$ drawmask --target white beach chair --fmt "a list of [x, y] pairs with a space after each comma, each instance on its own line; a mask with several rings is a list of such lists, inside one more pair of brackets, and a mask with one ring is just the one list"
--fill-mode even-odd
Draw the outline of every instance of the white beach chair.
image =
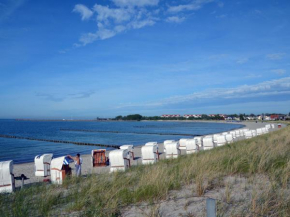
[[236, 139], [237, 138], [241, 136], [240, 134], [240, 130], [235, 130]]
[[12, 160], [10, 161], [6, 161], [0, 162], [0, 193], [12, 193], [15, 189], [15, 181], [13, 171], [13, 162]]
[[267, 132], [266, 133], [266, 128], [264, 126], [262, 129], [261, 127], [262, 133], [262, 134], [266, 134]]
[[252, 138], [253, 137], [252, 132], [253, 131], [246, 131], [245, 134], [245, 138], [248, 139]]
[[233, 139], [237, 138], [236, 137], [236, 132], [234, 131], [230, 131], [230, 135], [231, 134]]
[[213, 137], [214, 143], [217, 144], [217, 137], [218, 137], [222, 134], [214, 134]]
[[180, 139], [179, 142], [179, 149], [182, 150], [186, 150], [186, 146], [187, 148], [186, 143], [188, 139]]
[[231, 143], [233, 143], [233, 138], [232, 134], [229, 134], [225, 135], [226, 140], [228, 144]]
[[198, 145], [199, 149], [199, 150], [203, 150], [203, 148], [202, 137], [200, 136], [196, 137], [194, 137], [195, 141], [196, 141], [196, 145]]
[[275, 125], [273, 124], [271, 124], [271, 128], [274, 129], [275, 127]]
[[124, 171], [130, 167], [130, 158], [128, 158], [129, 154], [129, 151], [126, 149], [117, 149], [119, 150], [114, 150], [109, 153], [110, 168], [110, 172], [120, 171]]
[[64, 179], [68, 176], [71, 175], [71, 169], [69, 165], [69, 163], [73, 162], [73, 160], [67, 158], [67, 157], [64, 156], [62, 157], [55, 158], [51, 160], [51, 170], [50, 168], [51, 176], [51, 182], [54, 184], [62, 184]]
[[146, 145], [141, 148], [142, 162], [142, 164], [152, 164], [157, 162], [159, 158], [158, 152], [158, 148], [157, 143], [152, 145], [150, 145], [146, 143]]
[[37, 155], [34, 160], [35, 164], [35, 176], [38, 176], [45, 177], [50, 175], [50, 166], [53, 155], [54, 154], [44, 154], [42, 155]]
[[199, 146], [197, 144], [196, 139], [187, 139], [186, 144], [186, 153], [189, 154], [195, 153], [199, 151]]
[[257, 131], [255, 130], [251, 130], [252, 134], [253, 137], [257, 136]]
[[212, 137], [204, 137], [203, 140], [203, 149], [206, 150], [207, 150], [211, 149], [215, 147], [214, 142]]
[[217, 144], [216, 142], [217, 146], [222, 146], [226, 144], [227, 142], [225, 136], [226, 135], [221, 135], [217, 137]]
[[241, 138], [243, 135], [244, 137], [244, 130], [242, 128], [241, 130], [239, 130]]
[[165, 143], [164, 146], [166, 154], [166, 158], [176, 158], [181, 154], [181, 150], [179, 148], [179, 142], [173, 142], [169, 143]]
[[267, 128], [269, 130], [271, 128], [271, 124], [267, 124], [266, 126], [265, 124], [265, 128]]
[[263, 134], [262, 128], [257, 128], [256, 131], [256, 135], [258, 136]]
[[226, 135], [225, 136], [229, 134], [229, 132], [223, 132], [222, 135]]
[[119, 147], [121, 148], [120, 149], [128, 150], [128, 154], [129, 154], [128, 158], [131, 160], [134, 160], [134, 146], [132, 145], [123, 145]]

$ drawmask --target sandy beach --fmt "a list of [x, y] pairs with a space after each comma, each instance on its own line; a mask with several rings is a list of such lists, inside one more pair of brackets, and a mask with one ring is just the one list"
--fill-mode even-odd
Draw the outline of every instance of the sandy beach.
[[[19, 164], [14, 164], [14, 174], [15, 176], [19, 176], [23, 173], [29, 179], [25, 181], [25, 185], [43, 181], [44, 177], [39, 177], [35, 177], [34, 172], [34, 162], [29, 163]], [[97, 174], [109, 172], [110, 167], [109, 166], [92, 168], [91, 161], [91, 155], [82, 155], [83, 162], [82, 167], [82, 176], [84, 176], [88, 174]], [[265, 122], [264, 123], [258, 122], [259, 123], [252, 122], [239, 122], [238, 124], [243, 124], [244, 126], [243, 128], [255, 129], [263, 127], [267, 124], [269, 123]], [[135, 160], [132, 162], [132, 166], [141, 164], [142, 159], [141, 156], [141, 146], [135, 146], [134, 149]], [[159, 143], [159, 150], [161, 153], [160, 158], [163, 159], [165, 157], [163, 153], [164, 152], [163, 143]], [[74, 166], [73, 162], [70, 166], [71, 166], [73, 175], [75, 175]], [[272, 131], [278, 130], [277, 125], [275, 122], [275, 127], [274, 129], [270, 129], [270, 133]], [[21, 182], [16, 180], [16, 187], [19, 187], [21, 184]], [[237, 123], [225, 122], [218, 122], [221, 123], [237, 124]], [[185, 150], [182, 150], [182, 155], [185, 154]], [[109, 155], [109, 151], [107, 151], [106, 153], [107, 157]], [[244, 137], [240, 137], [239, 140], [245, 139], [244, 138]], [[283, 128], [286, 125], [282, 125]], [[50, 178], [49, 176], [44, 178]], [[34, 160], [33, 158], [32, 161]]]

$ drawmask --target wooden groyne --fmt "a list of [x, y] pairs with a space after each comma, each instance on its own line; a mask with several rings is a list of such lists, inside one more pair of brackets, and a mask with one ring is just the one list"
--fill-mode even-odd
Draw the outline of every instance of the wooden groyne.
[[129, 132], [113, 131], [108, 131], [94, 130], [78, 129], [65, 129], [61, 128], [60, 130], [62, 131], [66, 131], [81, 132], [90, 132], [95, 133], [93, 132], [103, 133], [107, 133], [124, 134], [136, 134], [149, 135], [147, 134], [152, 135], [166, 135], [183, 136], [199, 136], [197, 135], [191, 134], [187, 134], [171, 133], [154, 133], [146, 132], [148, 133], [143, 132], [145, 133], [139, 132]]
[[76, 142], [70, 141], [54, 140], [46, 139], [42, 139], [27, 137], [16, 136], [10, 135], [0, 135], [1, 138], [19, 139], [32, 140], [37, 141], [48, 142], [59, 143], [72, 144], [79, 145], [94, 146], [105, 147], [109, 147], [119, 149], [120, 146], [116, 145], [97, 144], [93, 143]]

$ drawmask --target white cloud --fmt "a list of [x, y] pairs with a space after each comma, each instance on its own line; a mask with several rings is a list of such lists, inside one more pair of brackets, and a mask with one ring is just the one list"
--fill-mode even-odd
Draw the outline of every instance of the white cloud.
[[225, 88], [213, 89], [200, 92], [196, 92], [192, 94], [180, 96], [174, 96], [153, 102], [147, 102], [136, 104], [130, 104], [119, 106], [122, 107], [154, 107], [180, 104], [181, 103], [196, 103], [207, 102], [211, 103], [215, 100], [228, 100], [229, 102], [232, 100], [248, 100], [257, 98], [262, 97], [267, 97], [281, 95], [290, 95], [290, 77], [280, 79], [262, 82], [254, 85], [245, 85], [234, 88]]
[[266, 56], [268, 59], [275, 60], [281, 59], [287, 54], [285, 53], [272, 53], [274, 54], [269, 54]]
[[131, 22], [128, 26], [128, 27], [132, 27], [134, 29], [138, 29], [142, 28], [146, 26], [151, 26], [155, 24], [155, 21], [154, 21], [150, 19], [146, 19], [148, 20], [135, 21]]
[[185, 17], [173, 16], [169, 17], [166, 19], [167, 22], [180, 23], [184, 21], [185, 19]]
[[93, 12], [88, 8], [84, 5], [80, 4], [79, 4], [75, 5], [75, 6], [73, 10], [73, 12], [76, 12], [80, 14], [82, 18], [80, 19], [84, 20], [89, 19], [93, 14]]
[[112, 0], [117, 6], [124, 7], [128, 6], [131, 7], [137, 6], [138, 7], [149, 6], [153, 6], [158, 5], [159, 1], [160, 0]]
[[248, 62], [248, 58], [240, 58], [242, 59], [238, 59], [236, 63], [240, 64], [244, 64], [244, 63]]
[[97, 20], [100, 21], [108, 21], [108, 19], [112, 19], [116, 22], [119, 23], [130, 20], [132, 12], [133, 13], [135, 12], [130, 9], [119, 8], [113, 9], [112, 9], [107, 6], [104, 6], [96, 4], [93, 8], [94, 10], [97, 14]]
[[286, 70], [284, 69], [277, 69], [273, 70], [270, 70], [273, 72], [279, 75], [282, 75], [286, 73]]
[[169, 12], [174, 13], [183, 12], [181, 11], [186, 11], [199, 10], [203, 5], [214, 1], [215, 0], [194, 0], [196, 1], [192, 1], [190, 4], [186, 4], [174, 6], [169, 6], [168, 11]]

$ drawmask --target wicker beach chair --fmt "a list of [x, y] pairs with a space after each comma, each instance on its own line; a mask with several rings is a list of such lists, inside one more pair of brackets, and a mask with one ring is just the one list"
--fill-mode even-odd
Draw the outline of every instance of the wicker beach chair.
[[131, 166], [130, 161], [129, 157], [128, 159], [129, 153], [130, 152], [126, 149], [117, 149], [119, 150], [114, 150], [109, 153], [110, 165], [110, 172], [120, 171], [124, 171], [130, 167]]
[[53, 155], [54, 154], [45, 154], [41, 155], [37, 155], [34, 160], [35, 164], [35, 176], [45, 177], [50, 175], [50, 166]]
[[13, 162], [12, 160], [10, 161], [6, 161], [0, 162], [0, 193], [12, 193], [15, 189], [15, 181], [13, 171]]

